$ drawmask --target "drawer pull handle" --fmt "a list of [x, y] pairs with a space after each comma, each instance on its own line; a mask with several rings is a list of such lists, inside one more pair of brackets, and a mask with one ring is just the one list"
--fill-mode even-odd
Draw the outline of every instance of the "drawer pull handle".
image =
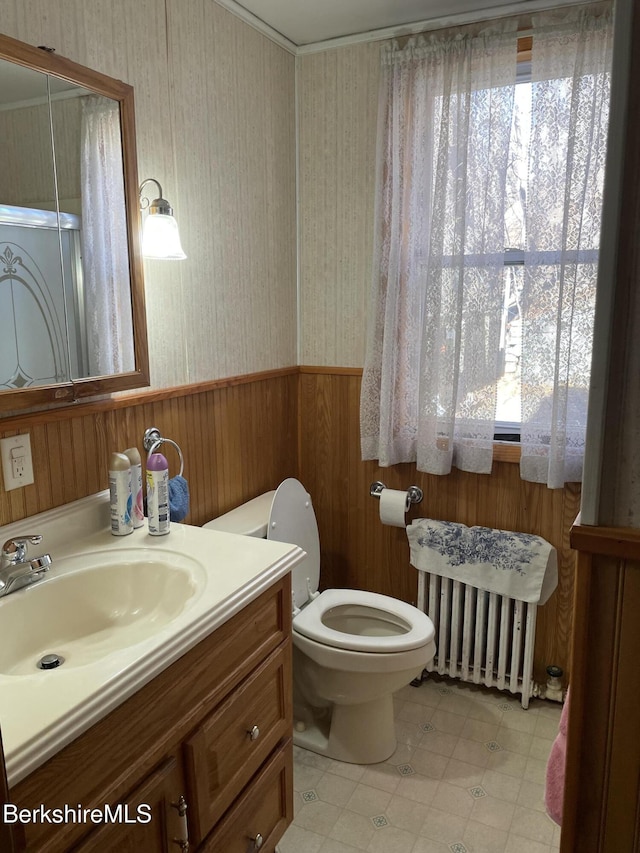
[[183, 794], [179, 796], [178, 802], [172, 802], [171, 806], [177, 810], [180, 817], [185, 817], [187, 810], [187, 802]]
[[183, 838], [174, 838], [173, 843], [179, 846], [181, 853], [189, 853], [190, 845], [188, 839], [188, 829], [186, 813], [187, 813], [187, 802], [184, 795], [180, 795], [177, 802], [171, 802], [171, 807], [175, 808], [182, 823], [182, 828]]
[[259, 832], [253, 840], [254, 842], [254, 850], [258, 850], [262, 847], [264, 839], [260, 833]]
[[251, 741], [253, 741], [257, 740], [260, 734], [260, 731], [257, 725], [254, 725], [249, 731], [248, 729], [248, 734]]

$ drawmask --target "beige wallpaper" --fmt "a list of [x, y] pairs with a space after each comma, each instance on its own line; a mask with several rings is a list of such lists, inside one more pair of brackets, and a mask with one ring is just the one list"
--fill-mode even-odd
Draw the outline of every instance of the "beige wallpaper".
[[[3, 162], [11, 167], [0, 169], [0, 203], [28, 207], [32, 206], [55, 209], [55, 195], [49, 109], [46, 102], [38, 105], [20, 108], [0, 110], [0, 136], [2, 140]], [[54, 102], [52, 110], [56, 156], [58, 189], [60, 200], [74, 200], [72, 207], [63, 204], [61, 209], [73, 212], [80, 207], [80, 193], [81, 101], [79, 97]]]
[[211, 0], [23, 0], [0, 0], [0, 32], [33, 44], [54, 47], [59, 54], [134, 85], [135, 93], [139, 178], [156, 177], [175, 210], [188, 260], [181, 262], [146, 261], [145, 273], [152, 387], [160, 388], [291, 365], [296, 361], [295, 176], [294, 58]]
[[371, 274], [379, 62], [380, 41], [298, 57], [300, 246], [300, 363], [314, 365], [360, 367], [364, 358], [366, 316]]

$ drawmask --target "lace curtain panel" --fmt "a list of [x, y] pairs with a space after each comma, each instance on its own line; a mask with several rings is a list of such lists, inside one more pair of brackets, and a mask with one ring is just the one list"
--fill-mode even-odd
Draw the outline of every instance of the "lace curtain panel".
[[[547, 482], [546, 460], [568, 454], [551, 448], [551, 441], [584, 443], [584, 415], [581, 440], [574, 431], [547, 428], [546, 401], [556, 393], [569, 398], [568, 412], [578, 399], [566, 390], [588, 378], [607, 112], [608, 66], [603, 52], [594, 57], [583, 31], [590, 31], [601, 46], [610, 21], [583, 10], [537, 18], [534, 34], [534, 68], [530, 107], [531, 136], [528, 193], [518, 200], [519, 220], [504, 216], [513, 199], [514, 163], [521, 135], [522, 106], [516, 103], [517, 20], [507, 19], [485, 28], [413, 38], [403, 50], [392, 44], [383, 49], [379, 110], [374, 274], [361, 398], [361, 442], [363, 459], [378, 459], [382, 466], [415, 461], [419, 470], [446, 475], [452, 466], [479, 473], [491, 472], [498, 382], [504, 368], [506, 283], [505, 246], [512, 245], [513, 222], [520, 225], [527, 274], [517, 273], [516, 301], [522, 316], [522, 419], [538, 425], [528, 431], [521, 475]], [[578, 365], [572, 342], [578, 320], [583, 357]], [[571, 452], [571, 465], [564, 465], [562, 477], [580, 478]], [[588, 169], [566, 165], [584, 158], [593, 145]], [[572, 63], [568, 46], [574, 44], [581, 61]], [[559, 425], [570, 420], [556, 417], [560, 403], [549, 406]], [[565, 197], [572, 202], [571, 215], [565, 212]], [[575, 273], [569, 283], [567, 269], [572, 262]], [[555, 217], [549, 232], [544, 230], [550, 216]], [[564, 335], [554, 332], [561, 318]], [[573, 326], [567, 305], [574, 305]], [[549, 40], [538, 50], [538, 38]]]
[[127, 235], [125, 219], [121, 214], [124, 206], [124, 177], [121, 144], [119, 104], [107, 98], [92, 95], [82, 98], [82, 134], [81, 167], [83, 268], [89, 369], [89, 375], [94, 376], [132, 371], [135, 367]]
[[379, 109], [378, 192], [376, 216], [375, 279], [361, 398], [361, 434], [363, 458], [378, 458], [383, 466], [415, 460], [420, 470], [445, 475], [453, 464], [484, 474], [491, 470], [496, 371], [502, 302], [502, 273], [504, 250], [504, 198], [516, 70], [517, 35], [515, 21], [501, 22], [477, 35], [460, 33], [455, 39], [435, 33], [412, 41], [401, 51], [394, 44], [384, 49]]
[[582, 478], [596, 291], [598, 254], [609, 108], [612, 31], [611, 11], [598, 15], [583, 8], [568, 18], [556, 12], [533, 16], [535, 46], [532, 55], [531, 107], [531, 134], [522, 315], [522, 389], [521, 478], [546, 483], [553, 489]]

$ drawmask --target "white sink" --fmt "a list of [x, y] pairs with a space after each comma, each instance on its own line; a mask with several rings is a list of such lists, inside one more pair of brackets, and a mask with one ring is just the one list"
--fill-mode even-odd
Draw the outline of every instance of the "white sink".
[[178, 553], [164, 552], [160, 555], [149, 549], [141, 548], [135, 551], [93, 551], [89, 555], [65, 558], [58, 566], [55, 561], [44, 579], [2, 599], [0, 624], [0, 673], [4, 675], [32, 675], [39, 672], [42, 678], [52, 677], [54, 671], [37, 668], [38, 662], [44, 655], [55, 654], [62, 658], [65, 669], [94, 662], [117, 650], [131, 647], [157, 633], [193, 605], [205, 587], [205, 569], [198, 562]]
[[[170, 665], [292, 569], [305, 555], [297, 546], [176, 524], [168, 536], [150, 536], [143, 527], [122, 538], [110, 534], [109, 492], [105, 491], [0, 529], [0, 542], [27, 534], [42, 534], [42, 544], [30, 550], [31, 558], [49, 552], [53, 563], [42, 580], [0, 598], [0, 724], [10, 786], [16, 783]], [[66, 659], [56, 669], [42, 670], [36, 664], [47, 653]]]

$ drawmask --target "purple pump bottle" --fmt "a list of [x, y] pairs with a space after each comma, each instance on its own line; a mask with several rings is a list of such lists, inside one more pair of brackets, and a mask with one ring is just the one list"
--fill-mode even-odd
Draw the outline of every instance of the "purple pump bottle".
[[146, 465], [147, 503], [149, 535], [164, 535], [170, 533], [168, 482], [168, 463], [164, 455], [157, 453], [149, 454]]

